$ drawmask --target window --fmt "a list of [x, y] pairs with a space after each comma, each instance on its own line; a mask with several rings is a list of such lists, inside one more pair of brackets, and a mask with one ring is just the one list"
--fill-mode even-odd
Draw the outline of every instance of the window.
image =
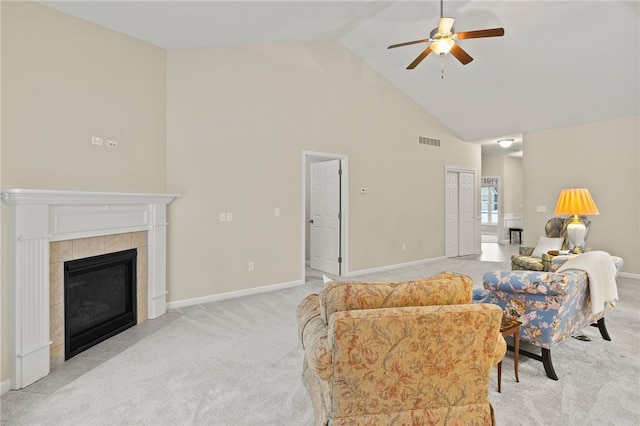
[[481, 220], [483, 225], [497, 225], [498, 221], [498, 178], [488, 178], [482, 177], [481, 200]]

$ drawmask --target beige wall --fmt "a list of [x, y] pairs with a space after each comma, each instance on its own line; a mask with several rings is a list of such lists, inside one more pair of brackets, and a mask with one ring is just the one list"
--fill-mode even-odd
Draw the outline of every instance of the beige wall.
[[504, 213], [522, 213], [523, 209], [523, 162], [521, 157], [504, 157]]
[[[166, 69], [164, 50], [30, 2], [8, 2], [2, 1], [2, 37], [2, 131], [1, 179], [3, 188], [19, 188], [138, 192], [165, 192], [166, 172]], [[2, 346], [1, 381], [9, 378], [8, 343], [7, 207], [1, 202], [3, 211], [2, 236]], [[116, 149], [91, 145], [92, 135], [114, 140], [119, 143]]]
[[[303, 250], [302, 151], [349, 155], [349, 270], [355, 271], [444, 255], [444, 165], [462, 166], [480, 171], [480, 147], [463, 142], [444, 126], [338, 43], [308, 43], [271, 46], [176, 50], [168, 52], [168, 188], [169, 192], [182, 194], [170, 207], [169, 248], [169, 301], [175, 301], [301, 279]], [[442, 139], [441, 148], [418, 144], [418, 135]], [[219, 223], [219, 212], [233, 212], [233, 222]], [[359, 187], [368, 187], [368, 195], [359, 195]], [[275, 207], [281, 208], [281, 217], [274, 217]], [[256, 270], [248, 272], [248, 262], [253, 262]]]
[[486, 155], [481, 157], [482, 165], [482, 176], [499, 176], [501, 179], [501, 193], [499, 193], [499, 211], [503, 214], [518, 214], [523, 212], [523, 163], [522, 158], [518, 157], [500, 156], [488, 156]]
[[[2, 176], [4, 187], [142, 192], [162, 192], [165, 188], [165, 52], [161, 49], [30, 2], [2, 2], [2, 103], [2, 137], [3, 141]], [[98, 147], [91, 144], [92, 135], [119, 142], [117, 148]]]
[[[523, 237], [527, 245], [534, 245], [543, 231], [546, 220], [553, 215], [557, 199], [562, 189], [576, 187], [587, 187], [600, 211], [599, 215], [590, 217], [592, 224], [587, 245], [594, 250], [603, 250], [624, 258], [623, 272], [640, 274], [640, 116], [624, 118], [590, 123], [577, 126], [534, 132], [524, 134], [523, 172], [525, 193], [524, 200], [525, 225]], [[536, 206], [546, 206], [546, 213], [537, 213]]]

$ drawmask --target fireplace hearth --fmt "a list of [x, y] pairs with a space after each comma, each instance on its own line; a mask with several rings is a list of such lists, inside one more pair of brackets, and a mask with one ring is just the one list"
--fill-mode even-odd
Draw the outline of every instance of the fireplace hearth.
[[65, 359], [66, 360], [109, 338], [137, 324], [137, 314], [136, 279], [137, 249], [132, 249], [70, 261], [64, 263]]

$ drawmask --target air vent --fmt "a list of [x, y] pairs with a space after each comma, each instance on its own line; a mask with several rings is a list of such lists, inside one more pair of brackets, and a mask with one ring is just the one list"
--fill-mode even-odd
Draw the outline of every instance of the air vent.
[[423, 137], [424, 136], [419, 136], [419, 144], [421, 144], [435, 146], [439, 147], [441, 143], [441, 141], [439, 139]]

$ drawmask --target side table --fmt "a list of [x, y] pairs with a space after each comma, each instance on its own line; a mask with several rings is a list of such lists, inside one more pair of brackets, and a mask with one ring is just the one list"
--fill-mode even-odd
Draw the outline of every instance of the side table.
[[[500, 329], [502, 336], [513, 335], [514, 341], [514, 367], [516, 382], [519, 382], [518, 371], [519, 347], [519, 335], [521, 324], [519, 321], [509, 318], [503, 317]], [[502, 360], [498, 364], [498, 392], [501, 393]]]
[[512, 243], [512, 233], [514, 232], [518, 233], [519, 241], [521, 244], [522, 242], [522, 234], [523, 228], [519, 227], [510, 227], [509, 230], [509, 242]]

